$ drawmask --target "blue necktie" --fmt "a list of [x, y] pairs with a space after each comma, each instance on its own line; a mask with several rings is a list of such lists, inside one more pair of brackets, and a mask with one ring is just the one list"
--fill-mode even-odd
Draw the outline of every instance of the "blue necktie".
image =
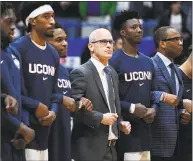
[[[108, 91], [109, 103], [111, 111], [111, 113], [115, 113], [116, 112], [115, 109], [115, 96], [113, 86], [111, 74], [111, 71], [110, 66], [109, 68], [108, 66], [104, 68], [104, 73], [105, 71], [108, 85]], [[112, 126], [112, 130], [115, 135], [115, 136], [119, 136], [118, 135], [117, 120]]]

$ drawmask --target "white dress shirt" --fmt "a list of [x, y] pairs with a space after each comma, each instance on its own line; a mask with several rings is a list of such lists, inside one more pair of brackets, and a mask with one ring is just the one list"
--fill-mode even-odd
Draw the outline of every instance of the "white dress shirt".
[[[104, 72], [104, 68], [107, 66], [105, 66], [100, 62], [94, 58], [92, 57], [91, 56], [91, 60], [94, 65], [96, 68], [98, 72], [102, 83], [106, 98], [108, 105], [108, 107], [111, 114], [111, 109], [109, 104], [108, 89], [108, 85], [106, 77], [106, 73]], [[111, 140], [118, 139], [115, 135], [112, 130], [112, 125], [110, 125], [109, 128], [109, 133], [108, 140]], [[115, 110], [116, 112], [116, 109]]]
[[171, 14], [170, 22], [170, 26], [174, 28], [180, 33], [182, 33], [182, 15], [181, 14], [175, 15]]
[[[169, 65], [172, 63], [171, 60], [170, 60], [162, 54], [158, 52], [157, 51], [157, 55], [161, 58], [167, 69], [170, 75], [171, 75], [171, 69]], [[179, 89], [179, 81], [175, 71], [176, 88], [176, 93], [177, 91], [176, 95], [178, 95]]]

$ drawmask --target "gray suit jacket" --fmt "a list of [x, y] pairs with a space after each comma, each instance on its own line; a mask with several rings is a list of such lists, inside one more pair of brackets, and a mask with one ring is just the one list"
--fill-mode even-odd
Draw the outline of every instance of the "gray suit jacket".
[[[153, 156], [166, 157], [172, 157], [176, 146], [179, 127], [179, 119], [178, 121], [179, 114], [178, 109], [179, 108], [170, 106], [160, 101], [159, 105], [158, 110], [154, 119], [154, 121], [152, 124], [152, 146], [151, 153]], [[155, 73], [157, 80], [158, 87], [158, 91], [161, 91], [173, 94], [174, 90], [173, 91], [172, 81], [171, 77], [165, 65], [161, 59], [158, 55], [157, 55], [152, 58], [155, 68]], [[184, 87], [183, 84], [179, 70], [177, 66], [175, 66], [176, 70], [176, 73], [180, 84], [179, 89], [178, 96], [179, 100], [181, 100], [183, 92]], [[160, 98], [155, 98], [158, 99]]]
[[[77, 69], [73, 70], [70, 76], [71, 83], [72, 89], [72, 96], [78, 101], [81, 97], [85, 97], [91, 100], [93, 105], [93, 112], [82, 111], [75, 114], [74, 125], [72, 133], [72, 158], [76, 160], [87, 161], [101, 161], [104, 156], [108, 142], [109, 126], [102, 125], [101, 123], [104, 113], [108, 113], [109, 110], [102, 83], [100, 77], [96, 68], [90, 59], [89, 61], [82, 65]], [[118, 91], [118, 77], [116, 72], [112, 67], [112, 80], [114, 85], [115, 97], [116, 98], [115, 103], [117, 113], [121, 118], [120, 111], [120, 103]], [[118, 119], [116, 123], [119, 128], [120, 119]]]

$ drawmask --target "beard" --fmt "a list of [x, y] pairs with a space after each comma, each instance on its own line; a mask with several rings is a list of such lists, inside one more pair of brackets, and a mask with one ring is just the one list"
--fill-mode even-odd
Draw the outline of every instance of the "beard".
[[53, 38], [54, 34], [52, 33], [46, 32], [45, 34], [44, 32], [44, 36], [47, 38]]
[[5, 30], [0, 29], [1, 37], [1, 49], [4, 50], [9, 46], [9, 42], [10, 44], [12, 40], [11, 39], [7, 32], [3, 31]]

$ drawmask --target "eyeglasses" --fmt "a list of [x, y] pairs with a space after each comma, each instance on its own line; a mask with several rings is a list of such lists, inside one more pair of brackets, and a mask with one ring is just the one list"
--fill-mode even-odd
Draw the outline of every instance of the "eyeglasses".
[[183, 41], [183, 38], [181, 37], [175, 37], [173, 38], [164, 39], [161, 41], [175, 41], [175, 42], [179, 41]]
[[112, 45], [115, 43], [114, 40], [107, 40], [103, 39], [105, 40], [99, 40], [91, 42], [92, 43], [100, 43], [102, 45], [106, 46], [108, 42], [111, 46]]

